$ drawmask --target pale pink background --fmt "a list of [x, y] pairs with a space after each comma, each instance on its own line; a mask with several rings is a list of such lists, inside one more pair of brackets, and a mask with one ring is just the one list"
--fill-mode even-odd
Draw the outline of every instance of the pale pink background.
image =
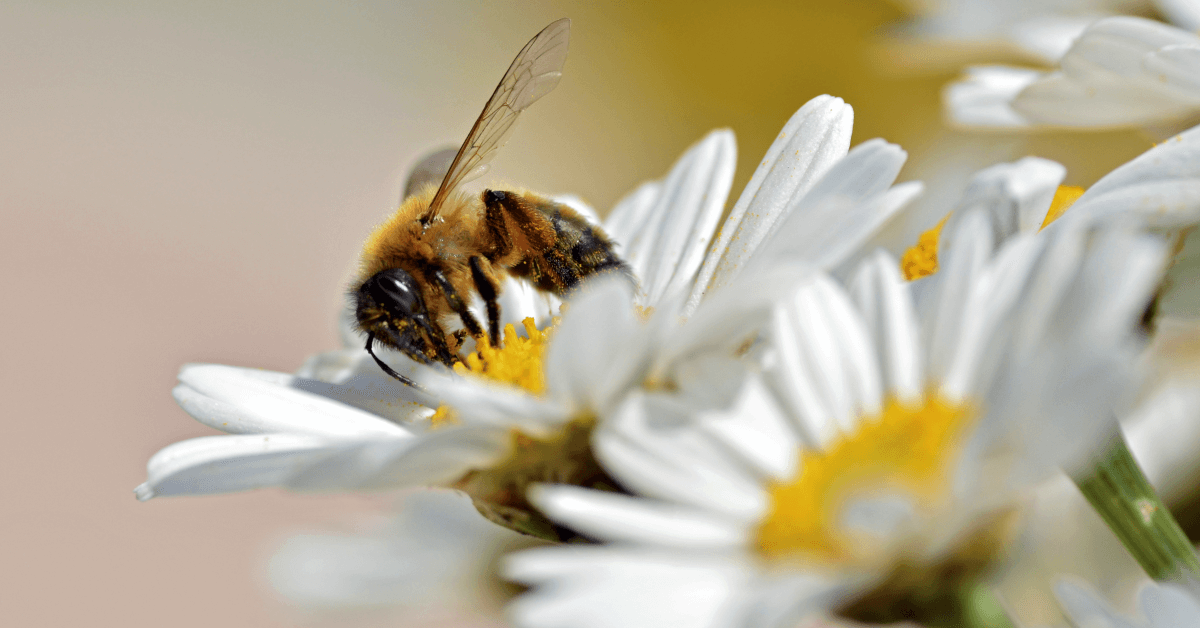
[[[677, 154], [711, 128], [728, 125], [738, 131], [740, 159], [735, 195], [779, 127], [806, 99], [826, 91], [845, 97], [857, 107], [855, 142], [881, 134], [902, 143], [938, 128], [937, 91], [948, 75], [895, 80], [863, 75], [853, 40], [897, 15], [883, 3], [865, 0], [823, 10], [825, 3], [777, 3], [783, 14], [697, 8], [689, 3], [638, 12], [573, 3], [450, 3], [376, 2], [367, 4], [233, 3], [215, 9], [177, 2], [7, 3], [0, 5], [0, 261], [3, 272], [3, 442], [0, 460], [0, 626], [277, 626], [301, 620], [272, 596], [261, 575], [274, 544], [296, 530], [338, 527], [364, 513], [386, 511], [389, 497], [303, 496], [273, 491], [219, 497], [133, 500], [148, 457], [171, 441], [213, 433], [178, 410], [169, 394], [180, 364], [197, 360], [293, 371], [307, 355], [336, 346], [335, 319], [358, 244], [396, 201], [404, 174], [419, 153], [461, 138], [516, 50], [543, 25], [567, 14], [575, 19], [571, 56], [561, 88], [532, 109], [496, 165], [496, 174], [544, 192], [577, 192], [604, 212], [639, 180], [663, 175]], [[1141, 140], [1111, 136], [1084, 142], [1119, 144], [1118, 155], [1073, 171], [1073, 181], [1085, 184], [1145, 147]], [[1047, 141], [1041, 155], [1063, 158], [1069, 149]]]

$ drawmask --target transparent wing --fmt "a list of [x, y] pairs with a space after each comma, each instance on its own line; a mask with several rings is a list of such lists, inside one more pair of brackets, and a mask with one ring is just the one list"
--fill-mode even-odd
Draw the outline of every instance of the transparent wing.
[[552, 23], [531, 39], [515, 58], [484, 108], [457, 154], [430, 205], [429, 220], [434, 218], [447, 197], [463, 183], [478, 177], [487, 171], [491, 160], [510, 134], [520, 113], [534, 102], [551, 91], [558, 84], [568, 51], [570, 19], [564, 18]]

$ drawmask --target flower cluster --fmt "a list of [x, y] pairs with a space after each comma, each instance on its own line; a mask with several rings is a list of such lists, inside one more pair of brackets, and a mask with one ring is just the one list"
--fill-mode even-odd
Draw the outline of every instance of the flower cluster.
[[[585, 284], [563, 308], [515, 280], [504, 289], [504, 346], [481, 345], [451, 372], [384, 353], [381, 357], [420, 386], [404, 387], [381, 370], [347, 329], [347, 348], [316, 356], [295, 375], [215, 365], [184, 366], [174, 396], [192, 417], [227, 434], [177, 442], [152, 457], [138, 499], [280, 487], [309, 491], [428, 489], [405, 500], [399, 520], [370, 536], [296, 538], [272, 563], [272, 579], [284, 594], [315, 607], [457, 605], [501, 613], [518, 626], [789, 626], [809, 618], [823, 621], [969, 623], [980, 611], [976, 592], [1004, 561], [1034, 487], [1064, 472], [1083, 475], [1117, 431], [1117, 418], [1132, 413], [1145, 373], [1137, 359], [1146, 344], [1144, 321], [1172, 252], [1164, 232], [1200, 222], [1200, 128], [1177, 136], [1118, 169], [1081, 194], [1061, 186], [1066, 170], [1058, 163], [1032, 158], [979, 171], [943, 221], [902, 259], [869, 243], [922, 190], [921, 183], [896, 181], [907, 154], [881, 139], [849, 147], [853, 110], [838, 98], [821, 96], [804, 105], [785, 126], [721, 224], [737, 155], [732, 132], [714, 131], [686, 152], [664, 179], [639, 186], [602, 223], [637, 279], [601, 276]], [[1066, 585], [1059, 592], [1073, 612], [1088, 605], [1079, 589]], [[1168, 589], [1153, 599], [1184, 595]]]

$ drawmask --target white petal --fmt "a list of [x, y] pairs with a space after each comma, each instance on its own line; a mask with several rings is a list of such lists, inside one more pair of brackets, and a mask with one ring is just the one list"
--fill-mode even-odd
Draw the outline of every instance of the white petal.
[[1031, 123], [1011, 106], [1017, 96], [1028, 86], [1045, 75], [1039, 71], [995, 66], [969, 67], [964, 78], [947, 86], [943, 92], [943, 105], [950, 123], [961, 126], [1012, 128], [1024, 127]]
[[767, 506], [767, 498], [761, 486], [748, 471], [743, 471], [714, 448], [710, 440], [684, 426], [671, 429], [647, 426], [646, 398], [633, 395], [604, 424], [593, 433], [592, 446], [597, 459], [622, 485], [639, 494], [677, 503], [692, 505], [744, 521], [754, 520], [762, 514]]
[[1135, 628], [1129, 622], [1115, 613], [1095, 594], [1076, 583], [1066, 580], [1059, 580], [1054, 587], [1054, 592], [1069, 618], [1078, 626], [1095, 626], [1115, 628]]
[[617, 245], [617, 254], [629, 265], [637, 277], [645, 277], [649, 259], [639, 254], [645, 249], [641, 245], [642, 239], [646, 237], [648, 232], [644, 227], [652, 221], [653, 213], [662, 194], [663, 182], [648, 182], [641, 185], [619, 201], [607, 218], [605, 224], [606, 231]]
[[793, 206], [796, 199], [802, 198], [823, 174], [847, 153], [852, 126], [853, 110], [839, 98], [820, 96], [811, 100], [792, 116], [771, 146], [720, 230], [720, 237], [702, 266], [685, 310], [685, 316], [695, 311], [705, 293], [727, 284]]
[[570, 308], [557, 328], [545, 357], [545, 367], [548, 396], [581, 408], [603, 413], [620, 392], [631, 386], [648, 359], [649, 339], [645, 339], [633, 309], [632, 291], [624, 277], [606, 276], [587, 283], [572, 301]]
[[505, 573], [509, 578], [528, 583], [543, 582], [544, 586], [522, 596], [509, 606], [509, 612], [517, 625], [536, 628], [570, 625], [585, 628], [658, 628], [665, 626], [684, 628], [722, 628], [743, 625], [738, 617], [738, 602], [748, 578], [746, 570], [735, 563], [659, 553], [631, 552], [605, 548], [566, 547], [522, 552], [509, 557], [505, 565]]
[[885, 251], [878, 251], [862, 264], [854, 286], [854, 292], [859, 309], [864, 315], [865, 321], [881, 357], [880, 361], [886, 378], [888, 391], [899, 401], [916, 402], [923, 395], [924, 377], [919, 327], [908, 284], [901, 275], [898, 262]]
[[1101, 220], [1131, 213], [1145, 219], [1153, 226], [1169, 228], [1192, 224], [1200, 220], [1200, 128], [1194, 128], [1160, 144], [1105, 176], [1080, 197], [1065, 216], [1077, 220]]
[[251, 435], [202, 437], [178, 442], [159, 451], [149, 461], [147, 467], [147, 481], [135, 490], [138, 499], [144, 501], [156, 496], [213, 494], [240, 491], [283, 484], [296, 472], [329, 456], [341, 448], [354, 446], [354, 441], [337, 441], [310, 435], [286, 434], [257, 434]]
[[288, 374], [218, 365], [187, 365], [179, 372], [180, 383], [173, 392], [184, 410], [202, 422], [223, 431], [234, 433], [292, 432], [333, 436], [349, 436], [373, 434], [398, 436], [410, 434], [407, 430], [378, 416], [296, 387], [299, 380]]
[[939, 243], [939, 272], [925, 281], [930, 281], [931, 288], [923, 297], [922, 318], [926, 324], [922, 335], [930, 344], [928, 353], [930, 377], [935, 381], [943, 381], [947, 375], [954, 352], [958, 350], [958, 341], [964, 321], [964, 309], [971, 291], [976, 284], [992, 251], [992, 237], [989, 220], [981, 211], [971, 211], [962, 216], [955, 232], [943, 232], [943, 242]]
[[516, 427], [532, 436], [546, 433], [561, 424], [570, 414], [571, 409], [555, 401], [537, 397], [515, 386], [505, 385], [474, 376], [461, 376], [448, 374], [423, 378], [420, 383], [445, 404], [455, 409], [460, 420], [467, 425], [493, 427]]
[[1010, 36], [1020, 47], [1040, 57], [1048, 63], [1053, 63], [1062, 58], [1076, 39], [1080, 36], [1087, 26], [1096, 21], [1097, 16], [1076, 16], [1051, 14], [1036, 16], [1013, 25], [1009, 30]]
[[737, 548], [748, 542], [748, 530], [742, 525], [682, 506], [640, 498], [564, 485], [538, 485], [529, 490], [528, 498], [542, 511], [553, 519], [581, 533], [605, 542], [626, 542], [688, 549]]
[[816, 282], [817, 293], [825, 317], [836, 331], [839, 348], [847, 374], [847, 389], [851, 396], [851, 411], [861, 415], [871, 416], [882, 412], [884, 397], [882, 378], [880, 371], [879, 355], [868, 330], [859, 313], [852, 305], [846, 293], [830, 279], [824, 277]]
[[787, 480], [794, 476], [799, 457], [798, 452], [799, 442], [787, 420], [762, 382], [756, 375], [747, 377], [734, 407], [727, 412], [711, 411], [704, 413], [697, 418], [699, 428], [710, 434], [739, 455], [765, 477], [779, 481]]
[[711, 133], [685, 153], [664, 181], [655, 203], [646, 220], [636, 227], [640, 230], [635, 249], [630, 250], [631, 257], [637, 259], [644, 305], [653, 306], [669, 295], [689, 290], [705, 254], [729, 192], [736, 163], [736, 146], [732, 132], [720, 129]]
[[[1062, 59], [1062, 71], [1044, 77], [1028, 86], [1013, 101], [1013, 107], [1029, 120], [1044, 124], [1098, 127], [1157, 123], [1187, 116], [1200, 105], [1200, 94], [1195, 90], [1193, 78], [1175, 79], [1200, 70], [1191, 64], [1198, 59], [1183, 49], [1200, 47], [1200, 39], [1192, 34], [1154, 21], [1129, 17], [1114, 17], [1097, 22], [1088, 28]], [[1163, 54], [1165, 49], [1177, 50]]]
[[1165, 583], [1147, 585], [1140, 591], [1139, 598], [1141, 606], [1154, 628], [1173, 628], [1200, 625], [1200, 603], [1192, 592], [1179, 585]]
[[821, 392], [801, 345], [800, 328], [805, 324], [793, 308], [781, 305], [774, 316], [772, 330], [772, 344], [777, 348], [778, 366], [768, 372], [771, 384], [789, 406], [788, 416], [793, 419], [799, 435], [809, 447], [820, 448], [839, 431], [832, 410]]
[[908, 156], [900, 147], [875, 138], [857, 146], [838, 162], [801, 198], [793, 200], [786, 209], [787, 215], [781, 219], [755, 256], [754, 267], [774, 264], [785, 258], [809, 262], [819, 268], [832, 268], [863, 243], [896, 211], [920, 192], [920, 184], [914, 183], [890, 188]]
[[986, 212], [992, 223], [993, 233], [1000, 241], [1018, 232], [1034, 233], [1041, 228], [1053, 198], [1066, 173], [1065, 167], [1051, 160], [1033, 157], [1027, 157], [1016, 162], [1000, 164], [982, 170], [974, 174], [955, 210], [956, 214], [949, 219], [943, 229], [944, 233], [952, 233], [956, 228], [957, 216], [968, 211], [979, 209]]
[[1180, 28], [1194, 32], [1200, 28], [1200, 3], [1195, 0], [1155, 0], [1154, 3], [1161, 12], [1168, 17], [1169, 21]]
[[962, 326], [955, 342], [940, 390], [947, 400], [965, 400], [973, 390], [979, 390], [980, 380], [987, 380], [986, 361], [995, 359], [995, 355], [987, 351], [994, 339], [994, 329], [1006, 320], [1014, 303], [1021, 294], [1039, 252], [1042, 240], [1033, 235], [1012, 237], [998, 252], [995, 259], [975, 281], [962, 312]]
[[677, 361], [707, 353], [727, 355], [745, 342], [769, 322], [771, 313], [779, 294], [785, 294], [812, 275], [812, 269], [802, 265], [787, 263], [758, 272], [744, 274], [735, 281], [712, 293], [684, 324], [679, 325], [680, 315], [677, 309], [665, 308], [656, 311], [650, 323], [658, 325], [657, 330], [672, 330], [664, 335], [663, 345], [658, 349], [653, 369], [656, 373]]
[[470, 470], [489, 468], [502, 460], [512, 452], [513, 438], [511, 430], [484, 426], [454, 426], [428, 432], [407, 448], [394, 448], [389, 451], [380, 448], [375, 452], [377, 461], [372, 474], [361, 481], [364, 488], [386, 488], [439, 485], [457, 480]]

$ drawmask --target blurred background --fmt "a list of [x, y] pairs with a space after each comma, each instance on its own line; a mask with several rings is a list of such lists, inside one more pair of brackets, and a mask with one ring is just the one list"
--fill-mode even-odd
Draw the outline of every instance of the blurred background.
[[891, 227], [886, 244], [896, 248], [936, 222], [973, 169], [1028, 153], [1055, 159], [1069, 166], [1067, 183], [1085, 186], [1152, 145], [1137, 132], [1011, 135], [958, 133], [942, 126], [938, 93], [958, 72], [953, 64], [908, 66], [887, 42], [886, 32], [910, 8], [880, 0], [762, 2], [736, 7], [728, 3], [442, 2], [26, 2], [0, 3], [0, 268], [3, 275], [4, 454], [0, 457], [0, 625], [281, 626], [307, 621], [273, 597], [263, 577], [266, 559], [281, 540], [296, 531], [335, 528], [389, 509], [393, 496], [311, 496], [272, 491], [206, 498], [133, 500], [150, 455], [175, 440], [212, 433], [176, 408], [170, 394], [179, 365], [196, 360], [292, 371], [310, 354], [336, 346], [335, 323], [360, 242], [396, 204], [408, 168], [429, 149], [459, 144], [517, 50], [544, 25], [564, 15], [574, 19], [570, 56], [559, 89], [530, 109], [494, 166], [494, 176], [547, 193], [577, 193], [603, 214], [638, 183], [664, 175], [676, 157], [711, 128], [730, 127], [737, 133], [740, 163], [731, 203], [785, 120], [809, 98], [828, 92], [855, 106], [854, 143], [881, 136], [910, 151], [902, 179], [926, 179], [932, 188], [910, 220]]

